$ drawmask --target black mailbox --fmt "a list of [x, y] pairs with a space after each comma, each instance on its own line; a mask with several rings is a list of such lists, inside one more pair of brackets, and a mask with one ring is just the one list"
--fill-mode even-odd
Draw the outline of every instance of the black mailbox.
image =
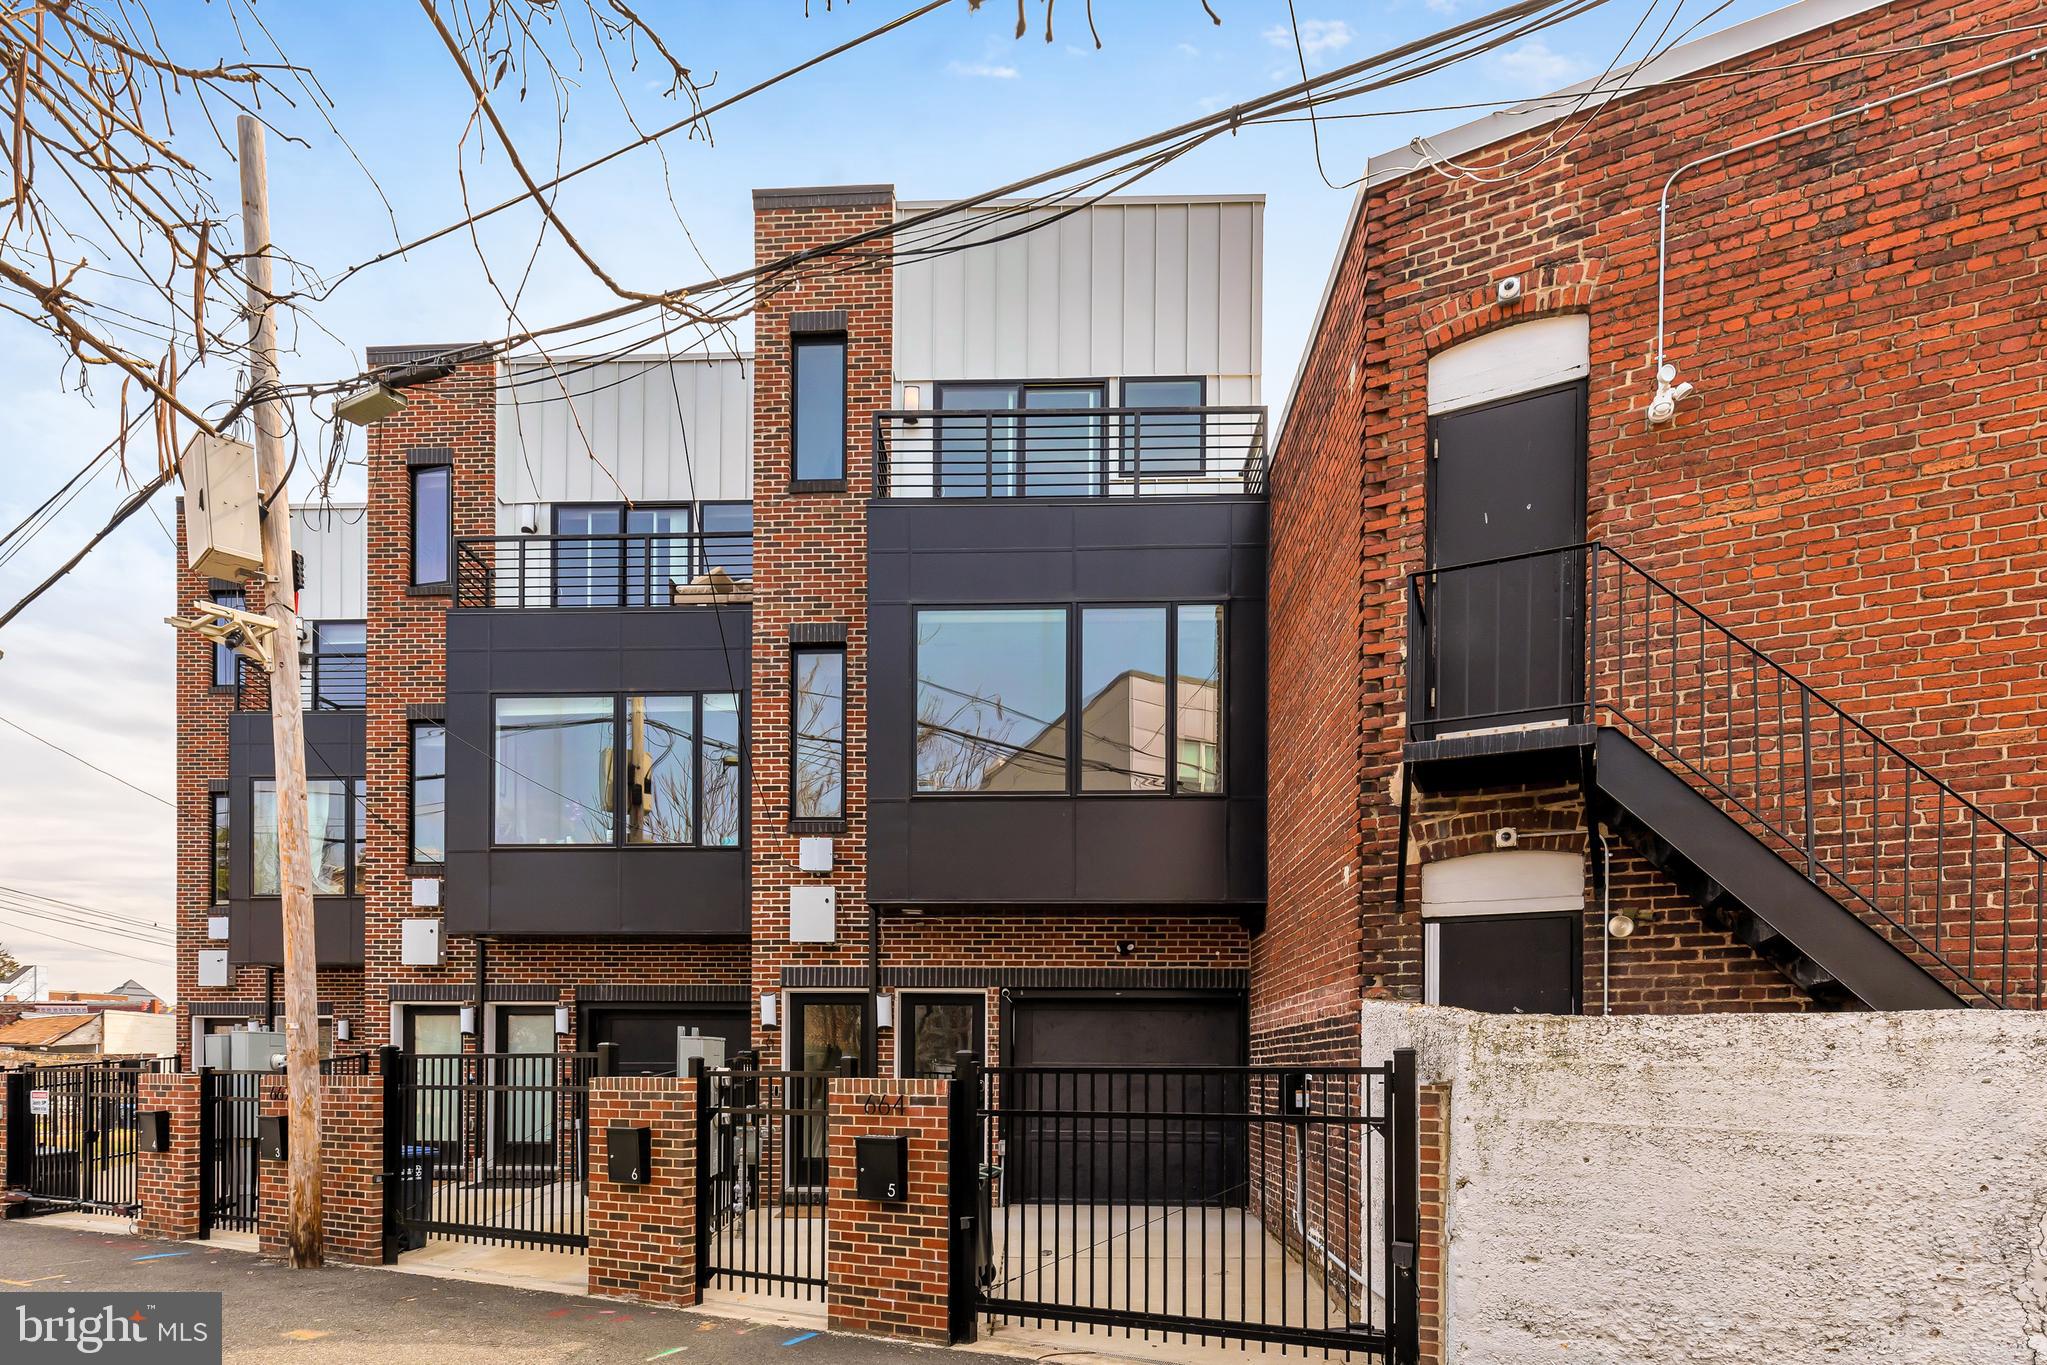
[[288, 1156], [288, 1125], [286, 1116], [260, 1116], [258, 1126], [258, 1152], [260, 1159], [272, 1161], [285, 1161]]
[[1312, 1074], [1305, 1071], [1290, 1071], [1281, 1073], [1279, 1084], [1279, 1111], [1282, 1116], [1293, 1117], [1306, 1117], [1312, 1110], [1314, 1083]]
[[647, 1127], [611, 1126], [607, 1131], [607, 1177], [615, 1183], [635, 1185], [645, 1183], [651, 1176], [651, 1130]]
[[902, 1202], [908, 1198], [907, 1165], [907, 1136], [898, 1135], [858, 1136], [855, 1140], [856, 1172], [856, 1193], [859, 1198], [887, 1202]]
[[138, 1111], [137, 1118], [137, 1146], [140, 1151], [158, 1153], [168, 1152], [171, 1148], [169, 1110]]

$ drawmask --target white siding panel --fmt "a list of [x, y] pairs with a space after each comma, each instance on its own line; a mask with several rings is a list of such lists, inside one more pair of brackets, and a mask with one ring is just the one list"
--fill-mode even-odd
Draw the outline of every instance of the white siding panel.
[[1189, 280], [1189, 208], [1174, 206], [1155, 210], [1152, 329], [1149, 369], [1125, 371], [1129, 373], [1178, 374], [1193, 372], [1197, 367], [1189, 366], [1187, 337]]
[[[1024, 297], [1026, 354], [1023, 373], [1033, 375], [1058, 372], [1061, 341], [1061, 320], [1065, 302], [1060, 269], [1061, 234], [1048, 225], [1022, 239], [1028, 262]], [[1036, 220], [1043, 223], [1048, 215], [1033, 215]]]
[[1229, 205], [1222, 208], [1218, 252], [1219, 276], [1218, 347], [1215, 374], [1246, 374], [1254, 372], [1258, 306], [1256, 244], [1255, 231], [1260, 215], [1250, 206]]
[[1116, 357], [1118, 374], [1156, 374], [1153, 362], [1156, 325], [1157, 209], [1147, 205], [1124, 209], [1123, 321], [1120, 352]]
[[1125, 213], [1096, 211], [1083, 215], [1093, 222], [1092, 247], [1093, 287], [1087, 303], [1093, 318], [1088, 373], [1103, 374], [1119, 371], [1123, 352], [1124, 280], [1124, 237], [1127, 225]]
[[[1049, 373], [1095, 373], [1093, 341], [1094, 312], [1093, 302], [1094, 256], [1092, 248], [1092, 214], [1077, 214], [1061, 220], [1054, 231], [1057, 256], [1056, 283], [1059, 325], [1056, 352]], [[1052, 233], [1038, 234], [1052, 239]]]
[[1200, 204], [1189, 207], [1186, 238], [1185, 352], [1178, 372], [1198, 374], [1221, 374], [1219, 354], [1220, 225], [1221, 205]]
[[293, 508], [293, 549], [305, 559], [306, 585], [299, 602], [300, 615], [306, 620], [359, 620], [367, 617], [366, 557], [367, 553], [367, 514], [362, 504], [332, 504]]

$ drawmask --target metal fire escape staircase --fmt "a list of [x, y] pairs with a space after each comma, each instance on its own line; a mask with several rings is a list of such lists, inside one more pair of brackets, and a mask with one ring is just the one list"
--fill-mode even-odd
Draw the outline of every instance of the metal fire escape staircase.
[[[1463, 790], [1574, 774], [1584, 788], [1589, 817], [1634, 846], [1694, 899], [1705, 919], [1755, 948], [1818, 1001], [1882, 1009], [2047, 1007], [2042, 931], [2047, 918], [2047, 854], [1617, 550], [1595, 543], [1416, 573], [1409, 581], [1409, 770], [1425, 790]], [[1806, 647], [1827, 652], [1853, 641], [1816, 640]]]

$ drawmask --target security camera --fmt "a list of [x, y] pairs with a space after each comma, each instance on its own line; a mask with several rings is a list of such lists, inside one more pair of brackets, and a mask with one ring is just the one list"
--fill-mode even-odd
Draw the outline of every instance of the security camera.
[[1496, 297], [1499, 303], [1506, 304], [1514, 302], [1523, 295], [1523, 282], [1519, 276], [1508, 276], [1496, 282]]
[[1647, 408], [1647, 419], [1651, 426], [1665, 425], [1674, 420], [1678, 403], [1695, 391], [1691, 382], [1674, 383], [1677, 373], [1676, 366], [1666, 363], [1658, 368], [1656, 390]]
[[191, 631], [208, 640], [224, 646], [267, 672], [273, 670], [272, 644], [277, 624], [271, 617], [201, 599], [193, 604], [194, 615], [190, 617], [165, 617], [165, 622], [177, 628]]

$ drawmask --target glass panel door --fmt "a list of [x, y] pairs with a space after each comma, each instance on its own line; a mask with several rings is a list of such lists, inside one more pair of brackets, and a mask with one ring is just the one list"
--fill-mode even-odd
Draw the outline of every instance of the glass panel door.
[[498, 1060], [502, 1075], [494, 1119], [496, 1164], [544, 1168], [553, 1165], [555, 1118], [552, 1105], [556, 1042], [552, 1009], [505, 1012], [500, 1017], [501, 1051], [511, 1055]]
[[[555, 560], [555, 605], [563, 607], [613, 606], [619, 604], [621, 566], [617, 541], [557, 541]], [[623, 530], [621, 509], [616, 506], [558, 507], [555, 512], [555, 532], [562, 536], [616, 536]]]
[[[865, 997], [798, 997], [795, 1005], [790, 1050], [792, 1069], [808, 1073], [838, 1073], [847, 1059], [852, 1059], [853, 1074], [865, 1074], [861, 1062], [865, 1017]], [[827, 1182], [827, 1081], [821, 1078], [792, 1081], [790, 1099], [790, 1185], [797, 1188], [822, 1188]]]
[[[1025, 420], [1020, 493], [1026, 496], [1087, 496], [1100, 490], [1103, 447], [1101, 418], [1093, 416], [1038, 415]], [[1024, 393], [1024, 408], [1038, 412], [1099, 409], [1104, 403], [1100, 387], [1027, 388]]]
[[625, 556], [625, 606], [668, 605], [671, 601], [670, 584], [688, 584], [695, 572], [689, 551], [692, 519], [689, 507], [639, 507], [627, 512]]
[[[999, 417], [981, 418], [936, 416], [934, 485], [940, 497], [974, 497], [1007, 496], [1013, 492], [1016, 436], [1016, 420]], [[1014, 385], [947, 385], [939, 391], [939, 408], [954, 410], [1008, 410], [1019, 406], [1019, 393]]]
[[433, 1146], [435, 1170], [449, 1174], [460, 1169], [463, 1155], [462, 1066], [463, 1047], [459, 1009], [412, 1010], [407, 1015], [406, 1050], [422, 1060], [414, 1064], [416, 1085], [412, 1142]]

